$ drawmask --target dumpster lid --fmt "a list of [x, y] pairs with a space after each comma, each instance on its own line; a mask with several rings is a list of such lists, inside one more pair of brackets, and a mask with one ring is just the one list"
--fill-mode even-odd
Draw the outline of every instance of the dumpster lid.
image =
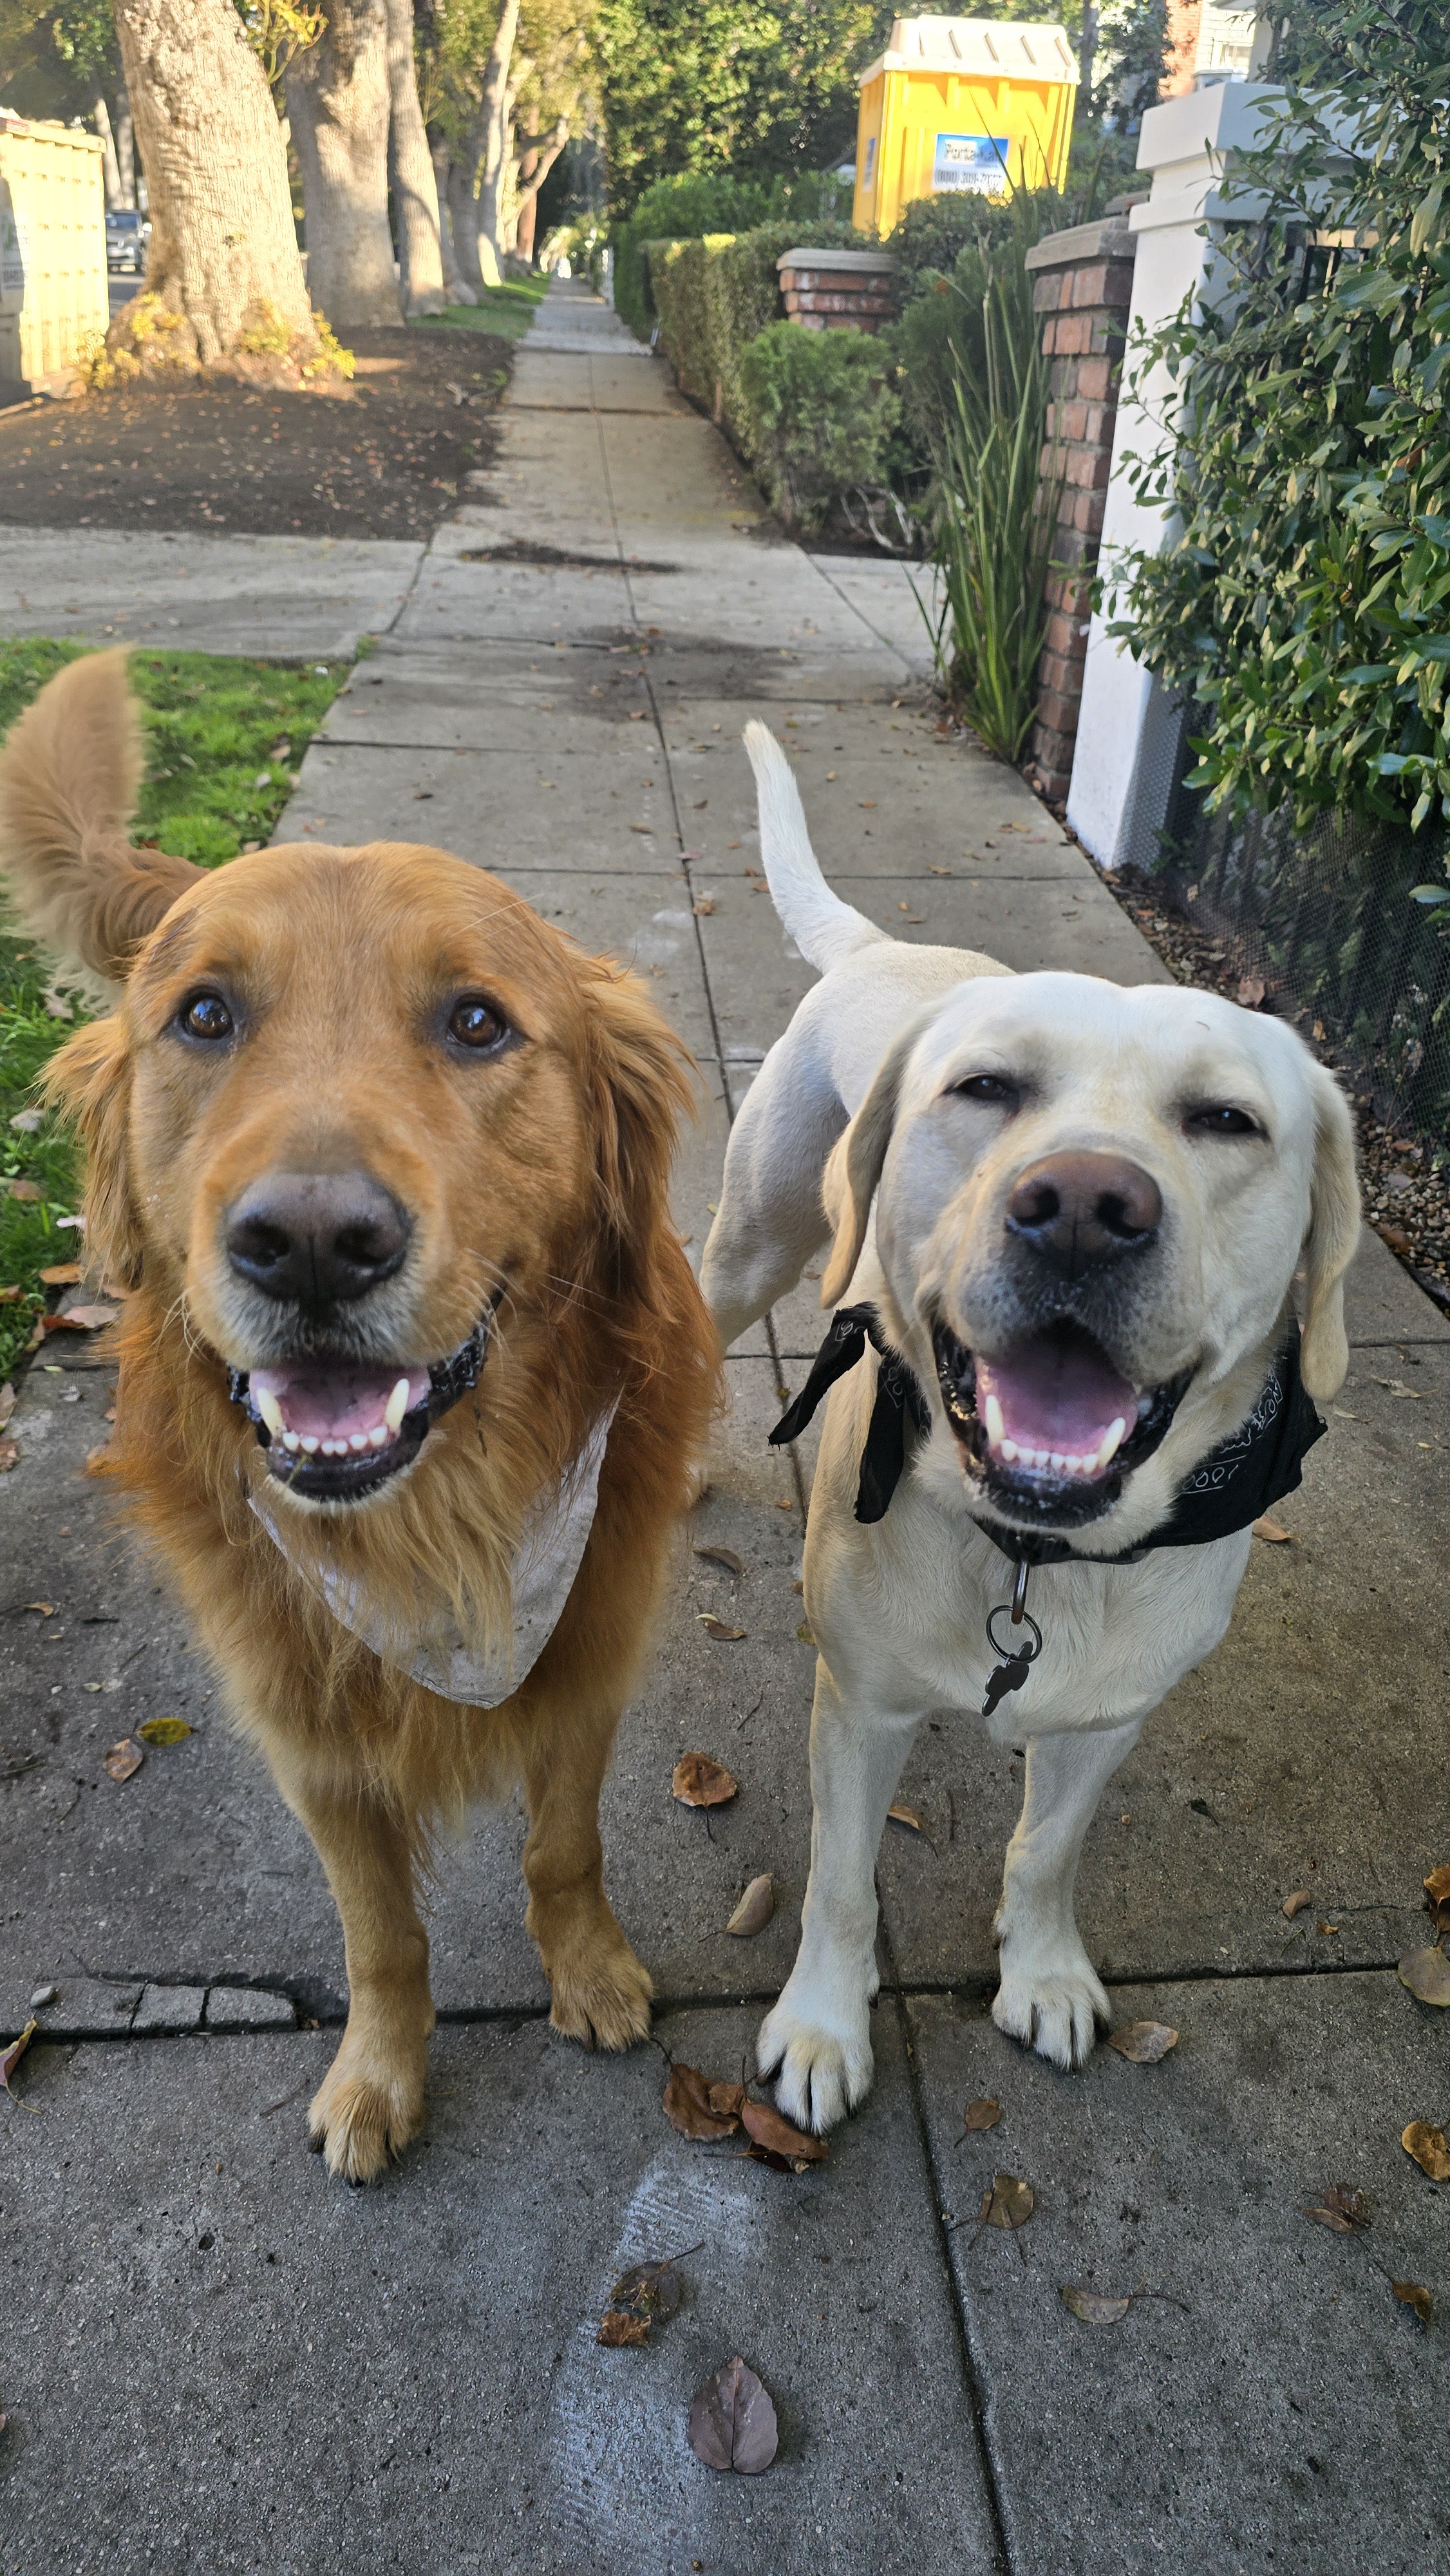
[[1015, 77], [1027, 81], [1080, 82], [1079, 64], [1064, 26], [964, 18], [922, 17], [895, 19], [887, 49], [860, 76], [862, 84], [884, 71], [941, 70], [971, 74], [992, 80]]

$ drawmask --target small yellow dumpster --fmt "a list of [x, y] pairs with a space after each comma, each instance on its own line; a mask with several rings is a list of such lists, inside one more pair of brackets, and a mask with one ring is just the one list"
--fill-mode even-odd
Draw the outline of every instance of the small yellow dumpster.
[[0, 111], [0, 402], [33, 392], [66, 392], [75, 375], [84, 337], [107, 329], [109, 310], [101, 140], [96, 134], [57, 123], [22, 120]]
[[889, 234], [906, 203], [928, 194], [972, 192], [1001, 196], [1018, 187], [1064, 184], [1079, 66], [1063, 26], [924, 17], [895, 20], [887, 49], [861, 76], [853, 221], [858, 228]]

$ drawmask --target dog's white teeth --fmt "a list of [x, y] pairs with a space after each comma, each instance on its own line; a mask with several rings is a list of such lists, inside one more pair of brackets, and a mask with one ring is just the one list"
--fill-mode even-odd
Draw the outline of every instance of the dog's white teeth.
[[385, 1425], [379, 1425], [374, 1427], [367, 1436], [368, 1445], [375, 1449], [381, 1448], [386, 1442], [389, 1436]]
[[300, 1442], [300, 1446], [304, 1454], [311, 1456], [317, 1453], [321, 1445], [316, 1435], [303, 1435]]
[[1079, 1455], [1068, 1453], [1065, 1458], [1065, 1469], [1069, 1476], [1076, 1477], [1082, 1472], [1083, 1462]]
[[407, 1409], [411, 1381], [405, 1376], [395, 1384], [385, 1409], [384, 1420], [387, 1432], [394, 1437], [398, 1435]]
[[1123, 1417], [1117, 1417], [1110, 1426], [1097, 1455], [1096, 1464], [1099, 1469], [1105, 1468], [1115, 1454], [1127, 1431], [1127, 1423]]
[[[283, 1448], [292, 1453], [297, 1453], [301, 1445], [299, 1435], [291, 1431], [282, 1431], [281, 1436]], [[280, 1429], [280, 1424], [276, 1427]]]
[[1052, 1471], [1060, 1474], [1066, 1470], [1068, 1462], [1065, 1453], [1049, 1453], [1048, 1463]]
[[326, 1457], [332, 1457], [341, 1454], [345, 1454], [346, 1445], [330, 1438], [323, 1438], [320, 1444], [321, 1454]]
[[275, 1395], [269, 1392], [263, 1392], [256, 1395], [257, 1409], [270, 1437], [284, 1437], [284, 1418], [280, 1404]]
[[358, 1432], [350, 1436], [349, 1447], [353, 1452], [360, 1453], [368, 1449], [370, 1445], [370, 1435], [365, 1432]]
[[1049, 1465], [1051, 1453], [1046, 1448], [1033, 1451], [1031, 1463], [1039, 1467], [1045, 1467]]
[[1005, 1437], [1005, 1423], [1000, 1401], [994, 1393], [989, 1393], [986, 1399], [984, 1417], [989, 1443], [994, 1447], [1001, 1447]]
[[1002, 1438], [998, 1444], [999, 1454], [1004, 1462], [1010, 1464], [1016, 1462], [1020, 1454], [1018, 1444], [1009, 1438]]

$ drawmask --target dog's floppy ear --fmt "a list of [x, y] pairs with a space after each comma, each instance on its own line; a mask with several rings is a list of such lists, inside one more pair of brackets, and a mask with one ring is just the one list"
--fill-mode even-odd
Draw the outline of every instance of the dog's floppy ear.
[[128, 1129], [131, 1084], [129, 1044], [122, 1021], [113, 1015], [85, 1025], [65, 1044], [47, 1068], [43, 1088], [47, 1101], [62, 1108], [79, 1129], [86, 1153], [86, 1248], [88, 1259], [119, 1286], [133, 1290], [141, 1284], [143, 1245], [132, 1189]]
[[135, 952], [182, 892], [205, 872], [185, 860], [131, 845], [127, 834], [144, 768], [141, 724], [127, 683], [124, 651], [85, 655], [54, 676], [12, 727], [0, 757], [0, 867], [24, 926], [73, 973], [78, 969], [114, 991], [128, 971]]
[[668, 1217], [670, 1175], [678, 1129], [695, 1107], [689, 1054], [637, 979], [602, 961], [588, 961], [594, 979], [589, 992], [589, 1071], [593, 1110], [595, 1170], [601, 1193], [604, 1227], [621, 1289], [642, 1285], [658, 1230]]
[[1343, 1317], [1343, 1275], [1354, 1254], [1360, 1233], [1360, 1207], [1353, 1125], [1345, 1098], [1331, 1076], [1315, 1069], [1316, 1150], [1312, 1176], [1310, 1221], [1304, 1244], [1304, 1307], [1302, 1325], [1301, 1373], [1306, 1390], [1316, 1398], [1332, 1398], [1344, 1381], [1349, 1357]]
[[825, 1308], [840, 1301], [859, 1262], [869, 1221], [871, 1207], [896, 1120], [900, 1086], [905, 1065], [923, 1029], [935, 1017], [940, 1004], [934, 1002], [899, 1031], [878, 1068], [866, 1098], [832, 1152], [823, 1174], [822, 1197], [834, 1230], [833, 1250], [821, 1282], [820, 1303]]

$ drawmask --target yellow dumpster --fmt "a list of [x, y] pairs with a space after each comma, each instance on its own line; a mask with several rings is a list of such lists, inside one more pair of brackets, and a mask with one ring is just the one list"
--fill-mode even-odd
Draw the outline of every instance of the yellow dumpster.
[[74, 378], [84, 336], [106, 330], [109, 316], [101, 139], [95, 134], [57, 123], [22, 120], [0, 110], [0, 401], [35, 392], [65, 392]]
[[972, 192], [1002, 196], [1015, 187], [1064, 184], [1079, 66], [1063, 26], [924, 17], [895, 20], [887, 49], [861, 76], [853, 221], [858, 228], [889, 234], [906, 203], [928, 194]]

